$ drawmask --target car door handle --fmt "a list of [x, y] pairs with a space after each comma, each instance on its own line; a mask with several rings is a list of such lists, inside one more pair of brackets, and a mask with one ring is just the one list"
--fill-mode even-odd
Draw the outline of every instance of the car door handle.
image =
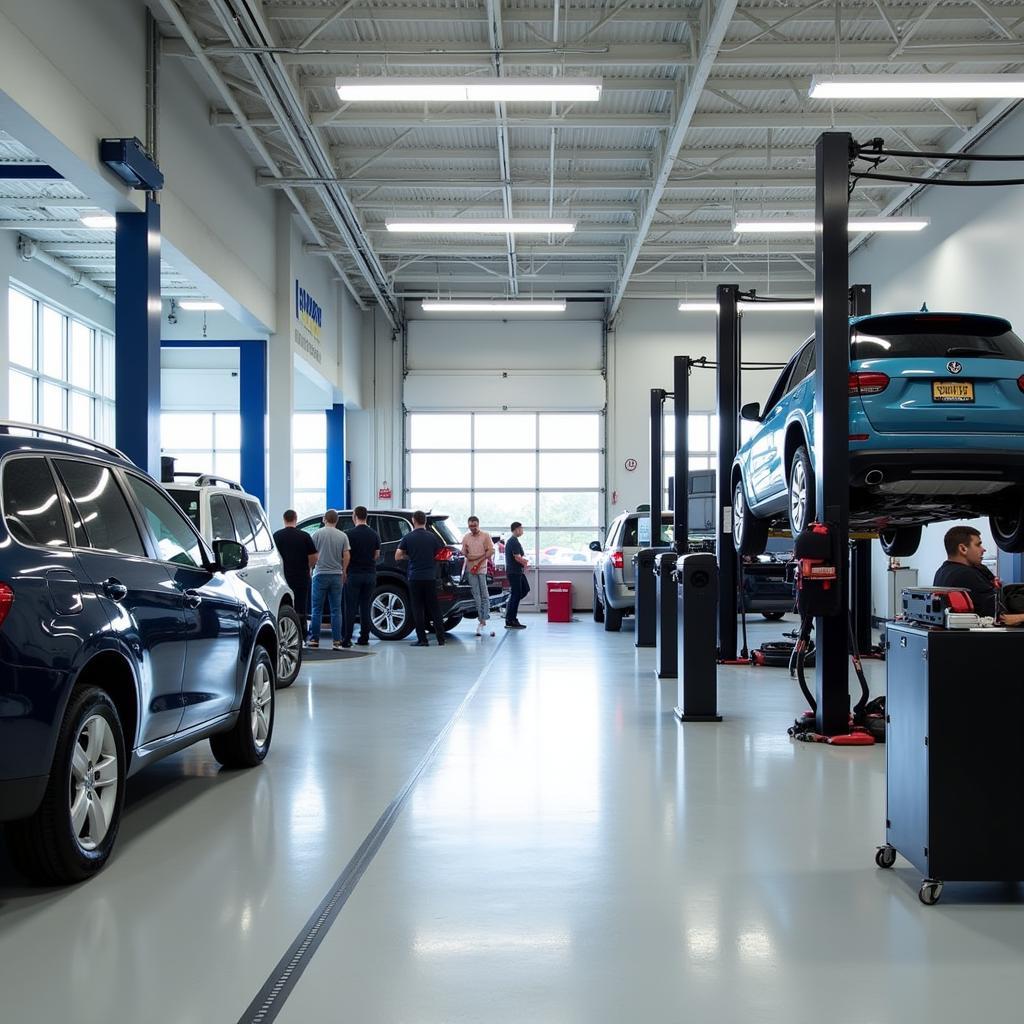
[[202, 602], [202, 596], [195, 590], [190, 589], [184, 591], [183, 595], [184, 603], [187, 608], [193, 609], [199, 607]]
[[124, 600], [127, 596], [128, 592], [128, 587], [115, 578], [111, 577], [104, 581], [102, 585], [105, 594], [111, 599], [119, 602]]

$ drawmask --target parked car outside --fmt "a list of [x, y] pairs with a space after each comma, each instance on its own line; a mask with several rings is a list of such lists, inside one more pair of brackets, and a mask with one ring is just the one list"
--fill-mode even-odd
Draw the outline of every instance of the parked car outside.
[[246, 565], [246, 550], [233, 539], [207, 544], [162, 487], [113, 448], [63, 432], [16, 423], [0, 427], [0, 814], [15, 863], [32, 878], [51, 884], [88, 879], [108, 861], [120, 827], [127, 778], [161, 757], [208, 737], [215, 757], [228, 767], [257, 766], [269, 752], [274, 725], [277, 635], [273, 619], [260, 594], [236, 575]]
[[240, 578], [259, 592], [274, 615], [278, 636], [277, 688], [284, 688], [292, 684], [300, 671], [302, 661], [304, 624], [294, 607], [294, 596], [285, 579], [282, 564], [265, 511], [256, 497], [246, 493], [238, 483], [211, 474], [193, 478], [188, 482], [166, 482], [165, 487], [207, 541], [234, 540], [242, 544], [248, 552], [248, 566], [237, 571]]
[[[916, 552], [925, 523], [988, 516], [995, 544], [1003, 551], [1024, 552], [1024, 343], [1005, 319], [985, 314], [920, 312], [871, 315], [850, 319], [849, 426], [850, 527], [878, 532], [884, 552], [894, 557]], [[814, 407], [815, 350], [812, 337], [797, 351], [777, 380], [762, 411], [756, 403], [745, 405], [740, 415], [759, 424], [756, 433], [739, 449], [732, 471], [734, 543], [741, 554], [760, 554], [773, 524], [786, 525], [795, 534], [815, 518]]]
[[[414, 625], [410, 601], [406, 565], [395, 560], [395, 553], [402, 538], [413, 529], [411, 510], [392, 509], [372, 510], [368, 510], [368, 524], [381, 537], [381, 551], [377, 564], [377, 583], [371, 602], [371, 632], [382, 640], [400, 640], [409, 635]], [[435, 533], [445, 546], [437, 555], [437, 590], [439, 606], [444, 617], [444, 628], [450, 632], [465, 618], [477, 618], [477, 610], [468, 584], [463, 582], [464, 562], [460, 542], [449, 528], [447, 515], [427, 513], [427, 528]], [[509, 595], [507, 578], [489, 564], [487, 577], [490, 610], [500, 612], [507, 603]], [[322, 524], [322, 516], [313, 516], [300, 521], [299, 527], [313, 534]], [[352, 525], [351, 510], [339, 511], [339, 528], [346, 529]]]

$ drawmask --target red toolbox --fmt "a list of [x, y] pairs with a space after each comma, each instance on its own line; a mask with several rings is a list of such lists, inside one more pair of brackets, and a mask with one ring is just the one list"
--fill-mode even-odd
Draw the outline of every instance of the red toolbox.
[[572, 618], [572, 585], [571, 581], [549, 580], [547, 584], [547, 613], [549, 622], [570, 622]]

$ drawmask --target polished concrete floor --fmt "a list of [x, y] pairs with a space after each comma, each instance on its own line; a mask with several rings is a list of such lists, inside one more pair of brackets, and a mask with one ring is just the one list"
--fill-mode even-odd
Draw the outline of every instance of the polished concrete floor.
[[[0, 850], [0, 1021], [202, 1024], [253, 1020], [250, 1006], [362, 845], [364, 856], [348, 880], [345, 901], [273, 1012], [281, 1022], [351, 1021], [363, 1024], [583, 1024], [639, 1022], [907, 1022], [1020, 1021], [1024, 999], [1024, 907], [1015, 888], [948, 885], [938, 907], [917, 902], [917, 873], [903, 861], [886, 873], [872, 864], [884, 823], [884, 748], [837, 749], [793, 743], [784, 731], [803, 703], [784, 669], [722, 668], [719, 725], [675, 723], [675, 683], [654, 681], [652, 651], [635, 651], [631, 633], [607, 634], [580, 612], [580, 621], [556, 626], [530, 615], [527, 630], [478, 641], [465, 624], [443, 650], [376, 644], [367, 658], [310, 665], [280, 698], [272, 754], [261, 770], [222, 773], [203, 744], [134, 777], [117, 853], [101, 876], [75, 889], [41, 891], [24, 887]], [[874, 693], [883, 692], [884, 666], [869, 663]], [[778, 636], [778, 627], [761, 627], [756, 641]]]

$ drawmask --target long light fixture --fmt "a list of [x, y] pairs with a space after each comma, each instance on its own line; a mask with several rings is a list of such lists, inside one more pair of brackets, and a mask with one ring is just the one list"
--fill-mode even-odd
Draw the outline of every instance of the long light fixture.
[[85, 215], [80, 218], [81, 223], [86, 227], [91, 229], [116, 230], [116, 216], [105, 215]]
[[538, 301], [526, 300], [498, 300], [478, 301], [456, 300], [423, 300], [421, 306], [424, 312], [525, 312], [529, 313], [548, 312], [565, 312], [567, 304], [565, 300]]
[[[748, 301], [742, 300], [737, 303], [737, 307], [740, 311], [761, 310], [780, 312], [811, 311], [815, 308], [813, 301]], [[678, 311], [683, 312], [717, 312], [719, 308], [717, 302], [701, 301], [683, 301], [678, 304]]]
[[1024, 98], [1024, 75], [995, 74], [991, 75], [818, 75], [812, 77], [809, 92], [810, 98], [821, 99], [946, 99], [969, 98]]
[[[851, 217], [848, 222], [849, 233], [878, 232], [916, 232], [922, 230], [930, 224], [930, 218], [893, 217], [889, 218]], [[815, 232], [816, 225], [814, 221], [780, 219], [751, 221], [735, 221], [734, 230], [738, 233], [797, 233], [806, 234]]]
[[218, 302], [210, 300], [179, 300], [177, 304], [179, 308], [188, 311], [219, 311], [224, 309], [223, 305]]
[[451, 234], [455, 233], [474, 234], [569, 234], [576, 230], [576, 221], [496, 219], [444, 219], [398, 220], [386, 219], [385, 225], [388, 232], [407, 233]]
[[443, 102], [447, 103], [470, 102], [592, 102], [600, 100], [603, 81], [599, 78], [535, 78], [495, 77], [463, 78], [439, 77], [429, 78], [366, 78], [338, 77], [335, 84], [340, 100], [347, 102]]

